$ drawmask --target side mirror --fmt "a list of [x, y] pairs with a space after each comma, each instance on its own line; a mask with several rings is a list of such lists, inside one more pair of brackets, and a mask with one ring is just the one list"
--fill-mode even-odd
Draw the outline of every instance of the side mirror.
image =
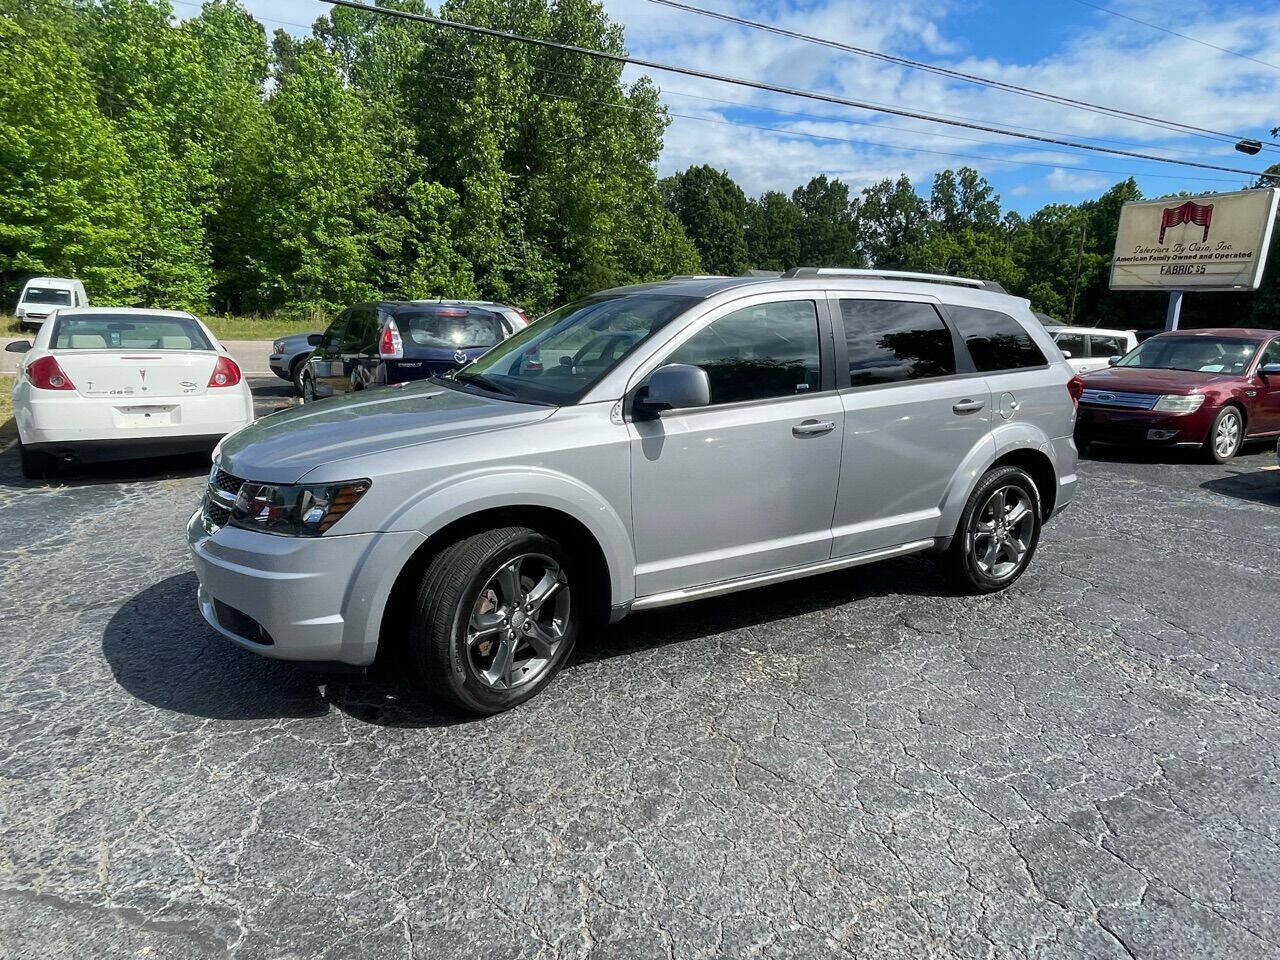
[[685, 364], [668, 364], [655, 371], [650, 377], [646, 386], [635, 402], [636, 412], [645, 416], [652, 417], [664, 410], [684, 409], [708, 406], [711, 402], [709, 378], [705, 370], [697, 366]]
[[1109, 366], [1116, 366], [1122, 358], [1119, 356], [1112, 356], [1108, 358], [1108, 362]]
[[5, 348], [6, 352], [19, 353], [25, 353], [32, 349], [32, 343], [24, 340], [17, 340], [7, 344]]
[[315, 333], [308, 335], [306, 343], [312, 347], [319, 347], [323, 341], [323, 335], [319, 333]]
[[1071, 359], [1073, 355], [1072, 352], [1065, 350], [1061, 351], [1062, 356], [1066, 359]]
[[1280, 376], [1280, 362], [1273, 362], [1271, 363], [1267, 363], [1262, 366], [1260, 372], [1265, 376]]

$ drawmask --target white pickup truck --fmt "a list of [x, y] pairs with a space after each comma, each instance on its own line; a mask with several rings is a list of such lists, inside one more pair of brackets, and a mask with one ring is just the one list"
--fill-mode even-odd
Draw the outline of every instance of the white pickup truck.
[[1057, 345], [1072, 367], [1081, 374], [1108, 367], [1111, 358], [1123, 356], [1136, 347], [1138, 341], [1135, 332], [1131, 330], [1103, 329], [1099, 328], [1061, 326], [1048, 329]]

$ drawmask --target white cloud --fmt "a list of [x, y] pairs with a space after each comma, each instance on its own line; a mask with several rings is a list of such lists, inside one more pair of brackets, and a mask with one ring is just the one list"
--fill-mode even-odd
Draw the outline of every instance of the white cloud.
[[1096, 191], [1111, 185], [1111, 178], [1101, 174], [1075, 172], [1060, 168], [1055, 168], [1044, 179], [1044, 183], [1047, 189], [1057, 192], [1085, 192]]

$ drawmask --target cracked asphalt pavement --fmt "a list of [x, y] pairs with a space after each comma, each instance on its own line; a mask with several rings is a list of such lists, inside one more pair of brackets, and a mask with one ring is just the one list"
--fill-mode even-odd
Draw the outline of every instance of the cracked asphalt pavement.
[[[1083, 462], [1079, 501], [1049, 526], [1031, 571], [1011, 592], [982, 598], [954, 596], [924, 558], [911, 558], [637, 617], [583, 640], [574, 662], [541, 697], [510, 713], [480, 721], [439, 713], [397, 679], [322, 675], [239, 651], [204, 625], [182, 529], [202, 490], [205, 465], [196, 461], [109, 467], [50, 486], [22, 482], [13, 450], [0, 457], [0, 957], [823, 958], [837, 957], [1256, 958], [1280, 956], [1280, 474], [1265, 447], [1220, 468], [1181, 455], [1130, 457], [1106, 450]], [[263, 404], [285, 403], [283, 385], [257, 381]]]

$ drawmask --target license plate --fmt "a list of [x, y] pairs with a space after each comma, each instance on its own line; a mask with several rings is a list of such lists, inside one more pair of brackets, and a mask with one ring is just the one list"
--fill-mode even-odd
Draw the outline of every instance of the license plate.
[[174, 423], [174, 406], [124, 406], [116, 408], [116, 421], [118, 426], [151, 426], [168, 425]]

